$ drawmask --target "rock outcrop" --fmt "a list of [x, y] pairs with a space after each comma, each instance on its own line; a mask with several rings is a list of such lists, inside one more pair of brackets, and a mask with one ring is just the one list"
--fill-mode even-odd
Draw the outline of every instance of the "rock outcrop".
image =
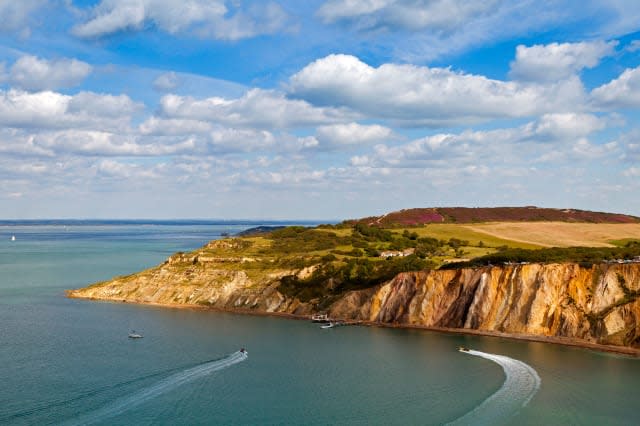
[[[532, 264], [496, 266], [471, 269], [422, 271], [401, 273], [391, 280], [373, 288], [348, 292], [337, 297], [326, 309], [331, 317], [337, 318], [398, 325], [453, 328], [526, 335], [565, 337], [592, 343], [636, 347], [640, 347], [640, 263], [602, 264], [586, 268], [576, 264]], [[183, 255], [175, 255], [166, 262], [153, 269], [69, 292], [70, 297], [172, 305], [209, 306], [222, 309], [239, 309], [265, 313], [274, 312], [307, 315], [317, 311], [318, 299], [305, 302], [282, 294], [278, 289], [282, 277], [293, 274], [309, 275], [310, 269], [298, 271], [280, 269], [256, 270], [251, 259], [238, 258], [212, 259], [187, 258]]]

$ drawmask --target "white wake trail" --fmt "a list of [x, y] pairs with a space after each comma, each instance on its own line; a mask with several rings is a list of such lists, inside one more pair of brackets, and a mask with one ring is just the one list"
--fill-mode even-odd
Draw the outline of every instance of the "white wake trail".
[[66, 424], [70, 425], [86, 425], [95, 423], [123, 413], [145, 402], [157, 397], [178, 387], [219, 370], [226, 368], [243, 361], [248, 358], [247, 352], [238, 351], [224, 358], [218, 360], [207, 362], [172, 375], [154, 384], [131, 395], [117, 399], [112, 403], [71, 421]]
[[530, 401], [540, 388], [541, 381], [536, 371], [529, 365], [521, 361], [504, 356], [472, 350], [462, 352], [494, 361], [502, 367], [506, 376], [505, 382], [501, 388], [468, 413], [448, 424], [451, 425], [493, 425], [503, 423], [513, 416]]

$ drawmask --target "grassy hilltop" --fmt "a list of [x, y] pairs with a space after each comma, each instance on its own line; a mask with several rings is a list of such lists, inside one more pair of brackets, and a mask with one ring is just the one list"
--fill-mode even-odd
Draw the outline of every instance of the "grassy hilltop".
[[[289, 227], [274, 230], [258, 229], [254, 235], [251, 231], [240, 237], [212, 243], [192, 254], [204, 258], [243, 257], [242, 269], [253, 278], [272, 272], [287, 270], [300, 272], [283, 275], [278, 290], [284, 294], [306, 301], [316, 298], [329, 300], [349, 290], [367, 288], [388, 280], [401, 272], [505, 262], [575, 262], [590, 264], [613, 259], [629, 259], [640, 255], [640, 223], [636, 217], [615, 214], [566, 210], [523, 208], [497, 208], [493, 209], [415, 209], [392, 213], [376, 219], [351, 220], [335, 225], [321, 225], [315, 228]], [[469, 214], [469, 210], [478, 211], [486, 218], [504, 219], [539, 217], [565, 218], [564, 222], [521, 221], [515, 222], [463, 223], [462, 218], [473, 220], [478, 214]], [[433, 210], [450, 213], [445, 223], [423, 223], [406, 225], [407, 218]], [[577, 222], [577, 218], [588, 218], [590, 222]], [[237, 264], [230, 263], [228, 268], [237, 268]], [[532, 215], [535, 210], [541, 210], [540, 214]], [[461, 212], [453, 217], [453, 212]]]

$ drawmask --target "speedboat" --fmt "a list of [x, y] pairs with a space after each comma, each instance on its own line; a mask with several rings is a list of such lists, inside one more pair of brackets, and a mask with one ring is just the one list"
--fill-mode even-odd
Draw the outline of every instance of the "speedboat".
[[463, 346], [461, 346], [457, 349], [461, 352], [469, 352], [469, 349]]
[[241, 348], [239, 352], [243, 354], [248, 355], [248, 353], [245, 348]]
[[140, 334], [135, 332], [135, 330], [133, 330], [128, 334], [128, 338], [135, 339], [143, 338], [144, 337]]
[[322, 324], [320, 327], [324, 329], [332, 328], [336, 326], [337, 324], [333, 322], [327, 322], [329, 323]]

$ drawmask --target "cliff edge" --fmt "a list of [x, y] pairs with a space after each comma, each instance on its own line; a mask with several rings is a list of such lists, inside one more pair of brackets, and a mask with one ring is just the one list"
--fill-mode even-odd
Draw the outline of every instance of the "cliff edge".
[[[261, 259], [242, 257], [220, 257], [191, 254], [176, 254], [157, 267], [130, 276], [120, 277], [82, 289], [68, 291], [70, 297], [150, 304], [209, 307], [228, 310], [306, 315], [322, 310], [334, 318], [403, 326], [422, 326], [524, 335], [570, 338], [597, 344], [640, 348], [640, 263], [602, 263], [587, 267], [572, 263], [500, 265], [458, 269], [404, 272], [381, 284], [369, 288], [347, 291], [329, 297], [301, 299], [282, 291], [283, 277], [307, 278], [313, 273], [315, 267], [285, 268], [275, 263], [269, 269], [254, 267]], [[215, 247], [230, 243], [222, 240], [210, 243]], [[323, 284], [329, 288], [334, 284], [330, 281]]]

